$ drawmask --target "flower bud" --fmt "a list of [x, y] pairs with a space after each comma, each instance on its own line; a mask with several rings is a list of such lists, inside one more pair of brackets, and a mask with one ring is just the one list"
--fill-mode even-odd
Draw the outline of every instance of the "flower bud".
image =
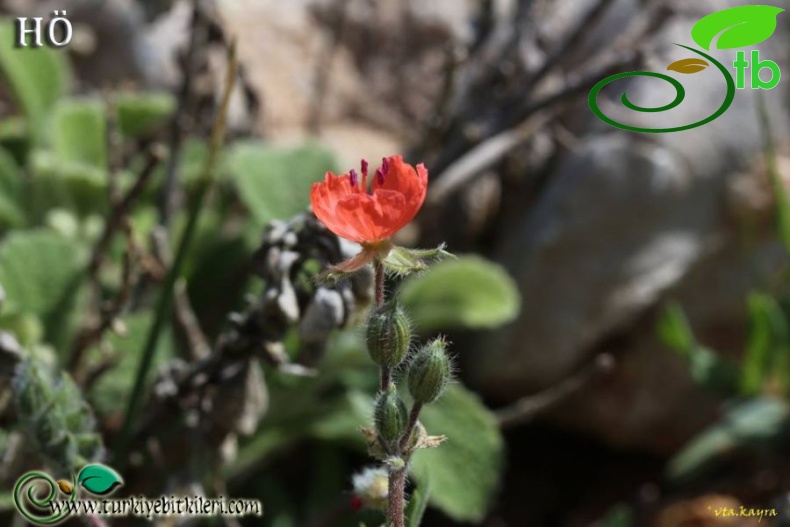
[[407, 426], [408, 416], [406, 407], [399, 397], [394, 384], [390, 384], [388, 389], [380, 394], [376, 403], [374, 414], [376, 432], [381, 439], [387, 442], [397, 441], [405, 432]]
[[452, 368], [450, 360], [446, 352], [446, 342], [441, 339], [436, 339], [419, 350], [409, 367], [408, 376], [408, 384], [410, 392], [415, 401], [424, 404], [431, 403], [439, 398], [448, 384], [452, 376]]
[[409, 322], [405, 313], [398, 303], [393, 300], [376, 309], [371, 315], [367, 327], [366, 340], [369, 353], [373, 361], [381, 367], [394, 368], [401, 364], [407, 355], [411, 339], [411, 332]]

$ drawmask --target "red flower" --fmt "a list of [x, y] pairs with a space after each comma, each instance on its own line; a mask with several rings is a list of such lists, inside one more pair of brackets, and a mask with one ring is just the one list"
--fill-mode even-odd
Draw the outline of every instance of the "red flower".
[[401, 156], [391, 156], [382, 160], [382, 166], [377, 170], [371, 186], [373, 190], [368, 194], [367, 178], [368, 174], [368, 163], [363, 160], [361, 168], [362, 174], [361, 180], [353, 168], [349, 173], [338, 176], [327, 172], [324, 182], [312, 184], [311, 201], [313, 211], [319, 220], [330, 230], [339, 236], [358, 243], [372, 245], [386, 240], [410, 222], [420, 209], [425, 199], [429, 174], [423, 163], [414, 167], [404, 162]]

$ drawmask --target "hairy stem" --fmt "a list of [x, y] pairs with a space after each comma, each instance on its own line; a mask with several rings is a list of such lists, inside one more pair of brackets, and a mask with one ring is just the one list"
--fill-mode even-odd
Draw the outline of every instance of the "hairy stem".
[[405, 451], [409, 445], [421, 411], [423, 404], [419, 402], [415, 401], [412, 406], [406, 431], [400, 441], [399, 445], [401, 452]]
[[380, 307], [384, 303], [385, 299], [385, 292], [384, 288], [385, 274], [383, 264], [377, 260], [374, 265], [375, 275], [375, 297], [376, 307]]
[[405, 496], [406, 466], [399, 468], [390, 468], [389, 474], [388, 527], [405, 527], [405, 522], [404, 510], [405, 506]]
[[[385, 298], [385, 290], [384, 286], [385, 274], [383, 264], [377, 259], [374, 264], [374, 270], [375, 276], [374, 280], [375, 284], [375, 307], [377, 308], [384, 304]], [[386, 391], [390, 385], [391, 379], [391, 369], [383, 365], [380, 370], [380, 387], [382, 391]]]
[[[404, 527], [405, 523], [404, 513], [405, 499], [406, 465], [401, 467], [389, 467], [388, 512], [387, 510], [388, 527]], [[377, 308], [383, 305], [385, 301], [385, 278], [384, 265], [377, 259], [374, 264], [375, 278], [375, 304]], [[391, 369], [383, 365], [380, 370], [380, 386], [382, 391], [388, 390], [391, 381]], [[399, 444], [396, 452], [388, 452], [394, 455], [400, 454], [401, 449]]]

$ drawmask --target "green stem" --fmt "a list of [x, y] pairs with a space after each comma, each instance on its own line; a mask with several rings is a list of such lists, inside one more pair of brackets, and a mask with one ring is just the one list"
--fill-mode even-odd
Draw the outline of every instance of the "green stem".
[[135, 382], [127, 409], [120, 439], [115, 454], [115, 467], [123, 467], [126, 455], [132, 439], [133, 429], [140, 408], [147, 375], [151, 367], [154, 355], [161, 332], [172, 308], [172, 295], [174, 286], [179, 276], [196, 230], [205, 199], [214, 182], [218, 155], [224, 140], [230, 97], [235, 80], [237, 67], [235, 40], [228, 49], [228, 67], [222, 99], [214, 125], [209, 150], [198, 185], [197, 194], [190, 207], [187, 225], [179, 244], [173, 264], [168, 271], [162, 292], [156, 307], [155, 316], [147, 337], [143, 353], [137, 368]]

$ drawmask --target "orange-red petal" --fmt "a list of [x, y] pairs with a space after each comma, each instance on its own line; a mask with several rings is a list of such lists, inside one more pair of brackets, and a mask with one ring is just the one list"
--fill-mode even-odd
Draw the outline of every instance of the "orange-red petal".
[[401, 156], [393, 156], [386, 159], [387, 169], [382, 181], [375, 177], [372, 186], [372, 194], [367, 194], [359, 186], [353, 185], [349, 174], [338, 176], [327, 172], [324, 182], [314, 184], [311, 191], [311, 202], [314, 213], [325, 226], [339, 236], [360, 243], [375, 243], [389, 238], [413, 219], [424, 202], [427, 190], [428, 173], [424, 165], [420, 164], [415, 168], [404, 162]]

